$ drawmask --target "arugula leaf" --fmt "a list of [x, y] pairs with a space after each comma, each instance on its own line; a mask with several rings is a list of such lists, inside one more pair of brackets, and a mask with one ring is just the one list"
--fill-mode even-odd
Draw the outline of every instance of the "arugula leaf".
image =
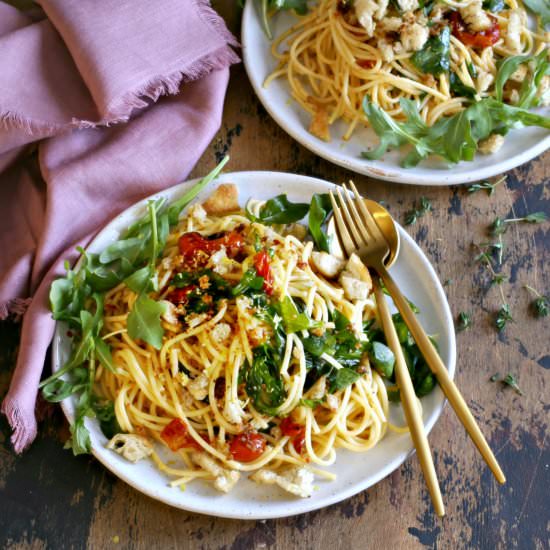
[[327, 235], [322, 229], [323, 224], [332, 211], [332, 205], [328, 194], [314, 194], [312, 197], [309, 209], [308, 223], [309, 225], [309, 231], [318, 249], [322, 251], [329, 252], [329, 239]]
[[99, 254], [99, 261], [103, 264], [107, 264], [122, 258], [128, 259], [131, 263], [135, 262], [144, 248], [144, 241], [140, 238], [135, 237], [116, 241], [110, 245]]
[[369, 353], [369, 358], [373, 365], [381, 374], [387, 378], [391, 377], [393, 373], [395, 362], [394, 354], [390, 348], [380, 342], [374, 341], [371, 349]]
[[476, 97], [477, 91], [473, 88], [464, 84], [460, 78], [454, 72], [450, 72], [450, 88], [453, 93], [457, 96], [472, 98]]
[[101, 430], [107, 439], [110, 439], [118, 433], [123, 432], [116, 418], [114, 407], [114, 403], [110, 401], [104, 403], [95, 405], [94, 408], [96, 416], [100, 423]]
[[450, 27], [444, 27], [439, 35], [429, 38], [421, 50], [414, 53], [411, 58], [414, 65], [424, 73], [429, 73], [437, 76], [442, 73], [450, 70]]
[[287, 224], [296, 222], [302, 219], [308, 212], [309, 208], [309, 204], [305, 203], [294, 203], [290, 202], [285, 194], [281, 194], [267, 201], [262, 207], [259, 213], [259, 217], [255, 217], [251, 213], [247, 211], [248, 217], [253, 221], [261, 222], [265, 225], [282, 224]]
[[300, 405], [308, 407], [312, 409], [314, 409], [323, 402], [323, 399], [310, 399], [302, 398], [299, 403]]
[[252, 290], [257, 291], [262, 290], [264, 283], [264, 277], [257, 275], [256, 269], [252, 268], [245, 272], [239, 283], [234, 287], [231, 292], [233, 296], [237, 296], [245, 294]]
[[532, 126], [539, 126], [550, 129], [550, 118], [533, 113], [521, 108], [508, 105], [489, 97], [483, 99], [471, 105], [467, 109], [449, 117], [442, 117], [430, 128], [420, 120], [416, 103], [402, 98], [400, 102], [407, 116], [406, 122], [396, 122], [388, 114], [365, 97], [363, 107], [371, 126], [380, 139], [380, 145], [373, 151], [363, 152], [361, 156], [376, 161], [391, 147], [397, 147], [408, 143], [414, 147], [401, 164], [405, 167], [415, 166], [430, 154], [438, 155], [448, 162], [455, 163], [461, 160], [472, 160], [478, 142], [493, 133], [506, 134], [511, 127], [519, 125]]
[[128, 335], [135, 340], [139, 339], [143, 340], [151, 345], [156, 349], [162, 348], [162, 339], [164, 332], [161, 323], [160, 317], [166, 310], [166, 304], [154, 300], [145, 295], [141, 295], [135, 302], [127, 320]]
[[85, 415], [78, 415], [75, 420], [75, 421], [70, 427], [71, 439], [66, 443], [66, 447], [72, 448], [74, 456], [77, 456], [81, 454], [89, 454], [91, 451], [91, 441], [89, 432], [85, 426]]
[[282, 404], [286, 396], [282, 379], [279, 372], [280, 362], [280, 358], [276, 355], [271, 347], [266, 344], [256, 347], [253, 351], [253, 362], [251, 366], [248, 362], [245, 377], [246, 390], [248, 395], [253, 399], [254, 406], [258, 411], [271, 415], [275, 415], [278, 407]]
[[153, 271], [150, 265], [148, 265], [136, 271], [129, 276], [124, 281], [128, 288], [129, 288], [137, 294], [140, 294], [152, 290], [152, 283]]
[[94, 338], [94, 346], [95, 354], [97, 358], [104, 367], [111, 372], [115, 372], [115, 368], [112, 357], [111, 348], [99, 335]]
[[540, 17], [541, 25], [543, 28], [550, 24], [550, 5], [547, 0], [523, 0], [523, 3], [534, 13]]
[[355, 371], [345, 367], [336, 370], [336, 374], [332, 380], [329, 388], [329, 392], [333, 393], [338, 390], [343, 389], [357, 381], [361, 375]]
[[278, 304], [285, 332], [288, 334], [319, 327], [323, 324], [313, 320], [304, 312], [299, 312], [291, 297], [285, 296], [285, 298]]

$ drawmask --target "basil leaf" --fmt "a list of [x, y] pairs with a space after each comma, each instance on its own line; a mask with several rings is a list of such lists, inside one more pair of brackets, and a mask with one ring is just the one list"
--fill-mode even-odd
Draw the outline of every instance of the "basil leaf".
[[394, 369], [395, 359], [393, 352], [390, 348], [380, 342], [376, 341], [372, 343], [372, 347], [369, 353], [369, 358], [375, 367], [381, 374], [387, 378], [391, 378]]
[[414, 65], [420, 70], [425, 73], [429, 73], [437, 76], [442, 73], [450, 70], [450, 27], [444, 27], [439, 35], [429, 38], [421, 50], [414, 53], [411, 58]]
[[309, 209], [309, 204], [305, 203], [294, 203], [290, 202], [285, 194], [281, 194], [269, 200], [262, 206], [257, 219], [249, 214], [253, 221], [259, 221], [265, 225], [282, 224], [287, 224], [296, 222], [302, 219], [307, 213]]
[[280, 360], [274, 353], [273, 349], [266, 344], [256, 347], [253, 351], [253, 361], [252, 365], [247, 363], [245, 378], [246, 389], [247, 393], [253, 400], [255, 408], [260, 412], [272, 415], [275, 415], [279, 406], [283, 403], [286, 396], [282, 379], [279, 372], [280, 364]]
[[145, 295], [141, 295], [135, 302], [133, 307], [128, 316], [127, 323], [128, 333], [131, 338], [135, 340], [139, 339], [143, 340], [151, 345], [156, 349], [162, 348], [162, 339], [164, 332], [160, 317], [166, 310], [166, 304], [154, 300]]
[[475, 89], [469, 86], [465, 85], [455, 73], [451, 71], [450, 76], [450, 88], [453, 93], [457, 96], [467, 97], [470, 98], [474, 98], [477, 93]]
[[333, 393], [338, 390], [343, 389], [357, 381], [359, 379], [360, 375], [355, 371], [345, 367], [336, 370], [334, 377], [331, 381], [329, 392]]
[[285, 332], [289, 334], [321, 326], [321, 323], [313, 320], [304, 312], [299, 312], [291, 298], [287, 296], [279, 303], [279, 307]]
[[329, 239], [327, 235], [322, 229], [323, 224], [332, 211], [332, 205], [328, 194], [314, 194], [312, 197], [309, 209], [308, 221], [309, 231], [316, 245], [319, 250], [329, 252]]

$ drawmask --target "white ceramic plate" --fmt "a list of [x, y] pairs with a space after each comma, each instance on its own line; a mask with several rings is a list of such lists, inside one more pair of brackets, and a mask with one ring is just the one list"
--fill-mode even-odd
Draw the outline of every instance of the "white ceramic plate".
[[[399, 165], [404, 155], [398, 151], [387, 152], [379, 161], [369, 161], [360, 157], [362, 152], [378, 144], [379, 140], [373, 131], [364, 127], [356, 129], [351, 139], [346, 142], [342, 140], [346, 125], [340, 121], [331, 126], [332, 141], [328, 143], [317, 138], [308, 132], [310, 117], [291, 97], [286, 79], [280, 78], [270, 83], [269, 87], [263, 88], [264, 79], [276, 68], [276, 62], [270, 51], [271, 42], [267, 39], [261, 27], [254, 0], [248, 0], [243, 13], [242, 26], [242, 43], [244, 64], [255, 91], [266, 110], [287, 133], [312, 152], [334, 163], [356, 172], [380, 179], [396, 182], [423, 185], [448, 185], [464, 183], [483, 179], [502, 173], [530, 160], [550, 147], [550, 131], [535, 127], [514, 130], [509, 133], [503, 146], [497, 153], [490, 155], [477, 155], [473, 162], [462, 162], [450, 167], [435, 158], [428, 159], [415, 168], [404, 169]], [[270, 20], [274, 36], [278, 36], [298, 20], [290, 12], [281, 12]], [[550, 109], [543, 109], [540, 114], [550, 115]]]
[[[117, 476], [141, 492], [170, 505], [187, 510], [222, 517], [249, 519], [259, 519], [289, 516], [324, 507], [347, 498], [375, 484], [401, 465], [413, 448], [409, 435], [390, 433], [373, 449], [363, 455], [338, 449], [336, 463], [329, 469], [338, 475], [336, 482], [316, 481], [318, 488], [310, 499], [294, 498], [276, 487], [254, 484], [245, 474], [231, 494], [223, 495], [200, 481], [188, 485], [185, 491], [167, 486], [169, 479], [146, 460], [133, 465], [105, 447], [107, 441], [95, 420], [87, 419], [86, 424], [91, 434], [92, 448], [94, 456]], [[402, 244], [400, 254], [391, 271], [404, 292], [421, 310], [421, 320], [427, 332], [437, 335], [442, 358], [453, 376], [455, 366], [455, 340], [452, 316], [438, 277], [423, 253], [403, 229], [399, 227]], [[273, 172], [239, 172], [221, 176], [201, 193], [197, 200], [204, 200], [218, 183], [229, 182], [238, 184], [240, 201], [243, 206], [249, 197], [267, 199], [281, 193], [287, 193], [290, 200], [308, 202], [314, 192], [325, 192], [332, 186], [328, 182], [303, 176]], [[146, 201], [141, 201], [116, 218], [100, 232], [89, 247], [89, 252], [100, 252], [111, 243], [134, 221], [146, 213]], [[424, 419], [428, 431], [432, 428], [442, 410], [445, 397], [437, 386], [430, 395], [422, 399]], [[58, 323], [52, 348], [53, 369], [57, 370], [67, 360], [70, 350], [66, 327]], [[173, 187], [156, 196], [164, 196], [171, 200], [181, 196], [196, 180]], [[61, 405], [70, 422], [74, 420], [75, 398], [68, 398]], [[403, 423], [398, 405], [392, 405], [396, 421]]]

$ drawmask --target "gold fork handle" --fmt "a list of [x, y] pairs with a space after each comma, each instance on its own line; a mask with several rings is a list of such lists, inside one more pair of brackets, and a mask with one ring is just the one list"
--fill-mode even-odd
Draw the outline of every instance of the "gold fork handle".
[[421, 414], [410, 375], [401, 347], [386, 299], [378, 283], [378, 277], [374, 277], [374, 290], [383, 330], [390, 348], [394, 352], [396, 379], [400, 392], [402, 405], [410, 432], [431, 498], [436, 514], [441, 517], [445, 515], [445, 511], [441, 492]]
[[382, 264], [375, 268], [382, 279], [388, 291], [428, 365], [436, 377], [446, 397], [471, 438], [496, 478], [501, 483], [505, 483], [505, 477], [496, 459], [469, 408], [457, 387], [450, 377], [444, 364], [411, 308], [391, 276]]

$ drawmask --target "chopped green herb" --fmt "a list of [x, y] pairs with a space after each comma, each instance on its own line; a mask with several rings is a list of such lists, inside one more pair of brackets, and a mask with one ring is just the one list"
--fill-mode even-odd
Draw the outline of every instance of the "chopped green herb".
[[425, 197], [421, 197], [419, 205], [415, 204], [413, 209], [406, 213], [405, 218], [405, 224], [410, 225], [414, 224], [420, 217], [424, 216], [427, 212], [431, 211], [432, 207], [430, 201]]
[[495, 324], [498, 330], [501, 331], [504, 329], [508, 321], [513, 321], [513, 318], [511, 314], [510, 309], [508, 304], [503, 304], [500, 308], [498, 312], [496, 317]]
[[469, 86], [463, 83], [459, 77], [452, 71], [449, 78], [451, 91], [453, 92], [455, 96], [460, 96], [470, 98], [474, 98], [477, 94], [476, 89]]
[[498, 180], [494, 184], [488, 181], [484, 181], [470, 186], [467, 189], [469, 193], [473, 193], [480, 190], [486, 190], [490, 197], [494, 192], [496, 187], [507, 179], [505, 175]]
[[311, 200], [308, 219], [309, 231], [316, 245], [319, 250], [329, 252], [329, 238], [322, 228], [327, 218], [332, 213], [332, 205], [328, 194], [314, 194]]
[[457, 328], [458, 331], [463, 331], [471, 327], [471, 317], [469, 313], [464, 312], [460, 312], [458, 317]]
[[525, 285], [525, 288], [532, 293], [535, 297], [531, 304], [534, 312], [537, 317], [544, 317], [548, 316], [549, 312], [549, 296], [540, 294], [537, 290], [533, 288], [528, 285]]
[[547, 216], [545, 212], [535, 212], [519, 218], [508, 218], [506, 219], [498, 217], [493, 222], [490, 227], [490, 233], [495, 236], [503, 234], [507, 228], [506, 224], [523, 222], [528, 223], [542, 223], [547, 220]]
[[517, 380], [515, 378], [512, 374], [507, 374], [503, 380], [503, 383], [511, 387], [520, 395], [524, 395], [518, 384]]
[[437, 76], [442, 73], [450, 70], [450, 39], [451, 33], [449, 27], [444, 27], [439, 35], [430, 37], [424, 45], [422, 49], [414, 53], [411, 59], [414, 65], [424, 73], [429, 73]]
[[490, 377], [490, 381], [493, 382], [497, 381], [499, 379], [500, 375], [501, 374], [497, 372]]

